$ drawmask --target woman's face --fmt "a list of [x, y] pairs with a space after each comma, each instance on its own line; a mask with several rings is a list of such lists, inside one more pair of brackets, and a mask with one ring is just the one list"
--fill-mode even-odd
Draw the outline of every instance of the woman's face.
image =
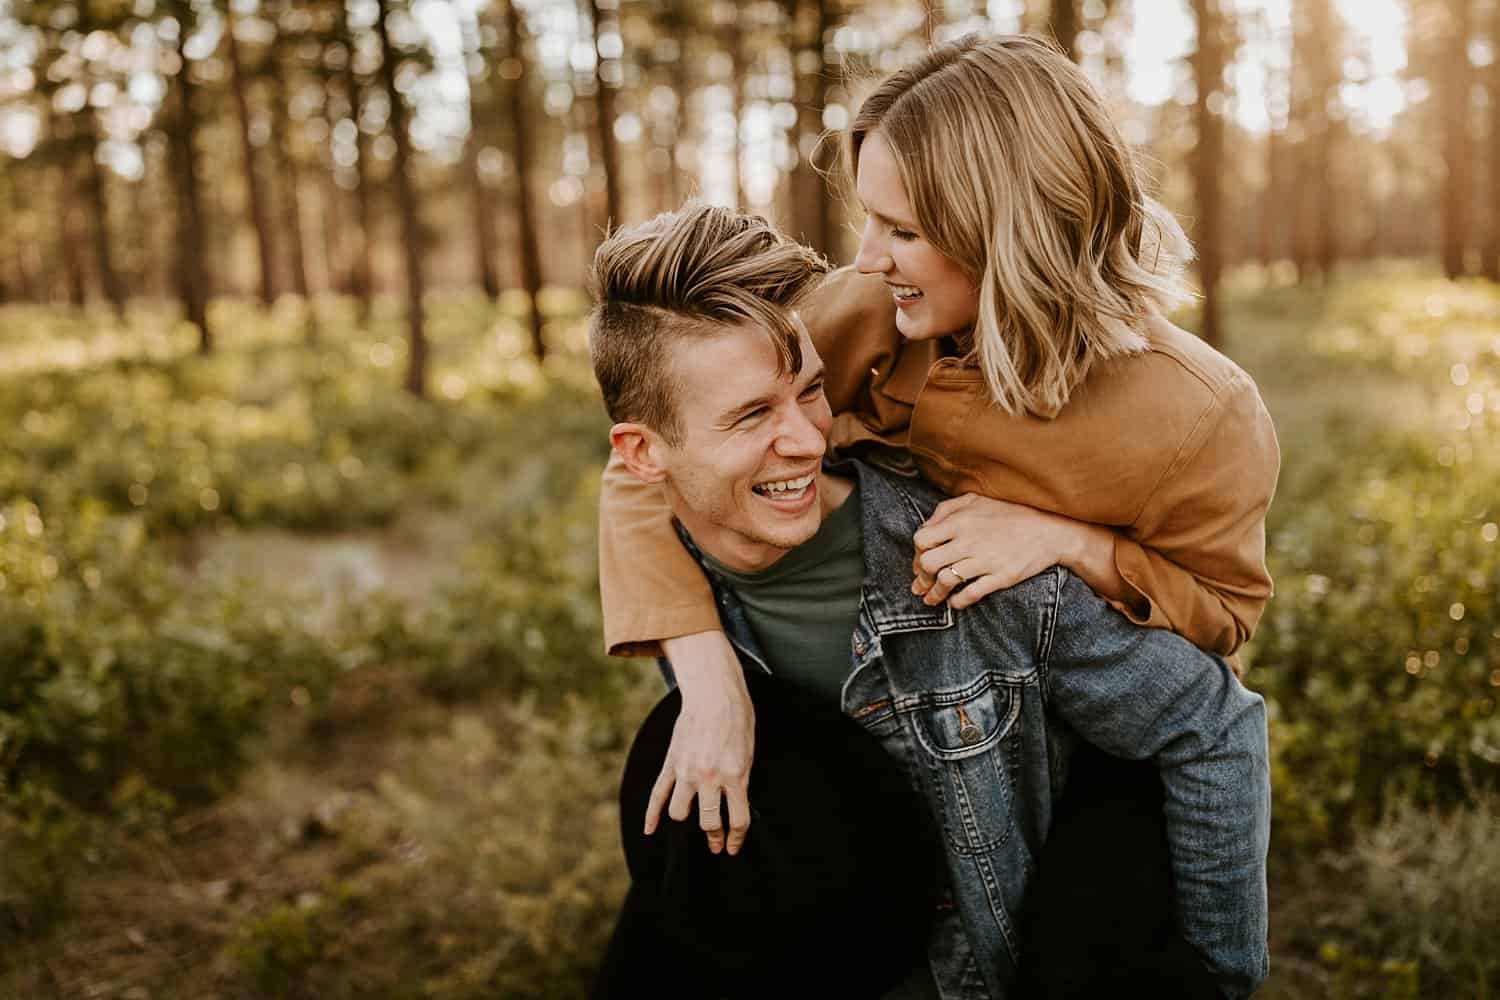
[[856, 190], [867, 216], [854, 266], [862, 273], [882, 275], [892, 293], [897, 309], [897, 328], [908, 340], [925, 340], [971, 330], [977, 319], [978, 291], [958, 264], [938, 251], [919, 230], [890, 147], [879, 130], [870, 132], [862, 142], [857, 165]]

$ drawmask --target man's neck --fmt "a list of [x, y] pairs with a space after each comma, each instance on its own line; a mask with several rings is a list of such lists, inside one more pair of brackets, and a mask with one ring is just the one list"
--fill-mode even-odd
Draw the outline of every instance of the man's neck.
[[[785, 548], [754, 540], [740, 534], [720, 529], [694, 532], [692, 528], [694, 520], [691, 515], [684, 517], [685, 511], [677, 509], [679, 502], [674, 498], [674, 513], [687, 527], [694, 541], [703, 552], [724, 566], [738, 572], [755, 573], [769, 568], [798, 547]], [[819, 512], [819, 526], [850, 497], [855, 487], [854, 481], [819, 470], [817, 481]]]

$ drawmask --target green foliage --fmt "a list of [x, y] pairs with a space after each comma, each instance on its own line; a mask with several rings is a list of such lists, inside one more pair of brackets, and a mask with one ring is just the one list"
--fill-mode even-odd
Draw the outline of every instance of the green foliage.
[[1394, 801], [1459, 804], [1500, 775], [1500, 601], [1500, 528], [1500, 299], [1491, 288], [1373, 274], [1321, 293], [1282, 289], [1245, 302], [1247, 364], [1259, 375], [1281, 437], [1284, 471], [1268, 527], [1269, 558], [1278, 591], [1252, 643], [1249, 681], [1272, 700], [1277, 849], [1285, 856], [1347, 841], [1356, 824], [1372, 822]]

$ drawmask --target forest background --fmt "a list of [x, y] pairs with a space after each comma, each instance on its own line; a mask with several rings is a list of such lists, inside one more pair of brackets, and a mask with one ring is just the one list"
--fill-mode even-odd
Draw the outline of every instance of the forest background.
[[935, 4], [840, 0], [312, 0], [0, 2], [0, 997], [581, 997], [625, 886], [613, 793], [625, 746], [661, 686], [650, 663], [606, 659], [600, 649], [593, 533], [606, 423], [585, 361], [583, 273], [602, 231], [699, 196], [763, 213], [842, 263], [851, 259], [859, 220], [829, 154], [864, 85], [928, 45], [974, 29], [1050, 33], [1108, 94], [1127, 137], [1151, 156], [1156, 187], [1198, 242], [1200, 302], [1177, 318], [1244, 365], [1259, 382], [1281, 435], [1284, 469], [1268, 532], [1277, 593], [1247, 653], [1248, 681], [1270, 704], [1275, 799], [1271, 997], [1488, 997], [1500, 988], [1500, 817], [1491, 794], [1500, 766], [1500, 440], [1500, 3], [1495, 0], [1005, 0]]

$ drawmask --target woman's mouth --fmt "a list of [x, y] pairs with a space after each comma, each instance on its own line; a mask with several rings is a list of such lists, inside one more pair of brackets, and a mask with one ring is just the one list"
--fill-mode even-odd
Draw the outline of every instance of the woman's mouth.
[[895, 285], [890, 285], [894, 299], [898, 307], [912, 304], [923, 297], [922, 291], [915, 286]]

